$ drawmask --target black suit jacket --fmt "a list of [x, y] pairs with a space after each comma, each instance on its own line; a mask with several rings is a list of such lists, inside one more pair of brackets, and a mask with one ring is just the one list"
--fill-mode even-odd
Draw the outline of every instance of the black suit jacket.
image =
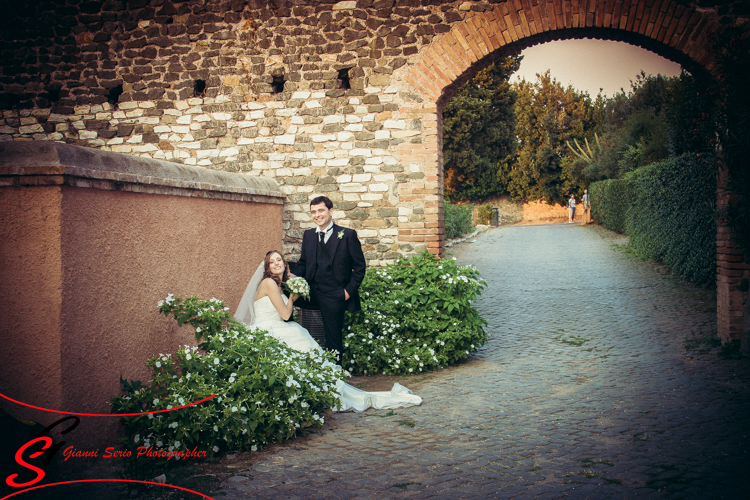
[[[358, 289], [364, 279], [366, 268], [366, 263], [356, 231], [352, 229], [342, 227], [334, 224], [332, 233], [327, 245], [333, 245], [332, 252], [333, 257], [332, 270], [337, 283], [327, 285], [335, 285], [348, 292], [350, 298], [347, 302], [347, 311], [352, 312], [361, 310], [361, 303]], [[312, 278], [315, 274], [317, 263], [317, 250], [318, 240], [315, 228], [304, 231], [300, 258], [293, 270], [295, 275], [304, 277], [312, 285], [316, 284]]]

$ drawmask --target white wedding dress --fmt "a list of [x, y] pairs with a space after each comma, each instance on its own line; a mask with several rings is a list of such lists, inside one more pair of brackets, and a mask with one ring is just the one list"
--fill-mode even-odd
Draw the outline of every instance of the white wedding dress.
[[[285, 343], [292, 349], [303, 352], [322, 349], [305, 328], [295, 322], [285, 322], [281, 317], [267, 295], [253, 302], [254, 320], [250, 328], [268, 331], [275, 338]], [[351, 410], [360, 412], [369, 408], [390, 409], [421, 404], [422, 399], [400, 384], [395, 383], [391, 391], [366, 392], [339, 380], [337, 388], [342, 405], [337, 411]], [[286, 296], [282, 295], [284, 302], [288, 301]]]

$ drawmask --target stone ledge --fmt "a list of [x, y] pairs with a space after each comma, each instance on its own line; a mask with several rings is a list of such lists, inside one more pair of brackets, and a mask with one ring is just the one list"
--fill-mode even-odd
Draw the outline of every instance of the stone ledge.
[[0, 187], [15, 186], [63, 185], [79, 187], [193, 197], [210, 198], [283, 204], [286, 197], [274, 180], [239, 174], [212, 170], [146, 158], [58, 143], [41, 141], [0, 143]]

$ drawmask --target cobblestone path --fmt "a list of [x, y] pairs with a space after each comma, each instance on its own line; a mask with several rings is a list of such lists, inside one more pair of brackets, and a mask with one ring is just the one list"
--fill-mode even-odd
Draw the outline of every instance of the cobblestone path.
[[715, 312], [707, 294], [613, 248], [612, 234], [593, 226], [551, 225], [500, 228], [452, 251], [461, 264], [474, 264], [490, 284], [477, 305], [489, 323], [490, 340], [469, 362], [435, 374], [418, 392], [425, 399], [421, 407], [397, 410], [391, 417], [382, 411], [335, 415], [333, 428], [265, 455], [249, 470], [228, 480], [213, 498], [549, 498], [697, 498], [749, 499], [750, 362], [720, 359], [714, 352], [697, 356], [685, 350], [684, 339], [696, 333], [715, 331]]

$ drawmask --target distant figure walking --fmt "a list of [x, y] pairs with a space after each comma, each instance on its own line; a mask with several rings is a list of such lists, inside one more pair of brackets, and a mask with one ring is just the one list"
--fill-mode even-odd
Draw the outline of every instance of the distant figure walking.
[[569, 222], [569, 223], [573, 223], [573, 220], [575, 216], [575, 212], [576, 202], [574, 194], [571, 194], [570, 198], [568, 202]]
[[587, 190], [584, 190], [584, 194], [582, 198], [582, 202], [584, 210], [583, 216], [582, 217], [581, 224], [589, 224], [591, 221], [591, 206], [589, 196], [587, 193]]

